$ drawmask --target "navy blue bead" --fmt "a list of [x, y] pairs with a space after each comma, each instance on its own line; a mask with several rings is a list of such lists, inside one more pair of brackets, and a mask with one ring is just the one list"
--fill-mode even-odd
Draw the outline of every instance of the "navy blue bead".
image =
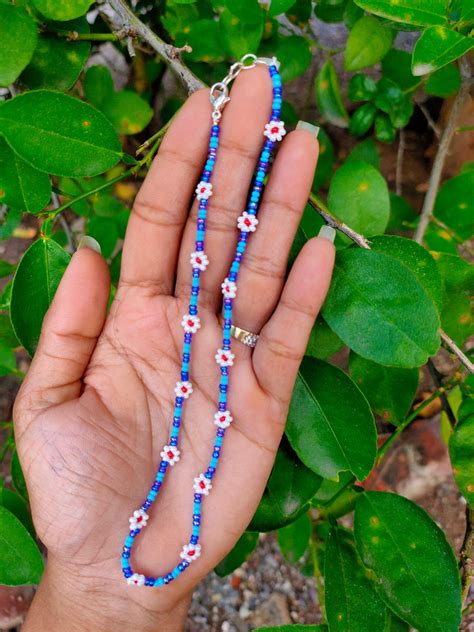
[[186, 371], [182, 371], [181, 374], [181, 380], [183, 381], [187, 381], [189, 378], [189, 373]]
[[201, 494], [195, 493], [194, 496], [194, 501], [197, 503], [201, 503], [202, 499], [202, 498]]
[[123, 552], [122, 554], [122, 558], [125, 559], [129, 559], [130, 557], [130, 553], [129, 551], [127, 552]]
[[198, 251], [202, 251], [204, 247], [204, 242], [202, 241], [196, 241], [196, 250]]
[[224, 412], [226, 409], [226, 404], [224, 402], [220, 402], [218, 407], [220, 412]]
[[221, 368], [221, 374], [224, 375], [228, 375], [228, 367], [224, 367], [226, 366], [222, 367]]
[[158, 491], [160, 488], [160, 483], [156, 482], [152, 485], [152, 488], [150, 488], [154, 491]]
[[192, 334], [190, 333], [185, 333], [184, 337], [184, 341], [187, 343], [191, 342], [192, 338]]
[[173, 427], [178, 428], [180, 427], [180, 422], [178, 421], [174, 421], [173, 423]]
[[151, 506], [151, 502], [147, 500], [145, 501], [144, 502], [142, 506], [144, 510], [146, 510]]
[[154, 586], [155, 579], [152, 577], [146, 577], [145, 580], [145, 586]]
[[129, 567], [123, 569], [123, 574], [125, 578], [128, 578], [132, 576], [133, 574], [133, 572], [131, 568]]
[[196, 315], [197, 313], [197, 306], [193, 305], [192, 304], [189, 308], [189, 313], [192, 315]]
[[170, 440], [170, 445], [173, 446], [177, 446], [178, 441], [177, 437], [171, 437]]
[[222, 437], [223, 437], [225, 433], [225, 429], [222, 428], [218, 428], [217, 432], [217, 436]]

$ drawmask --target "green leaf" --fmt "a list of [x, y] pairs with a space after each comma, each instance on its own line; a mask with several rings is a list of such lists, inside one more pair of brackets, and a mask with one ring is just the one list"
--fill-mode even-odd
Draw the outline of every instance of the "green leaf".
[[382, 366], [351, 352], [349, 359], [349, 367], [351, 376], [364, 394], [374, 412], [381, 416], [384, 421], [397, 425], [403, 421], [411, 408], [418, 386], [418, 369], [405, 369]]
[[328, 23], [342, 22], [346, 4], [346, 0], [318, 0], [315, 7], [315, 15], [321, 20]]
[[349, 83], [348, 96], [350, 100], [354, 102], [361, 101], [367, 101], [373, 99], [377, 91], [377, 87], [375, 81], [370, 77], [362, 73], [358, 73], [352, 77]]
[[425, 364], [430, 356], [435, 354], [439, 347], [439, 317], [435, 306], [413, 272], [386, 253], [353, 248], [338, 252], [333, 279], [323, 310], [323, 315], [328, 324], [347, 345], [362, 357], [384, 365], [405, 368], [417, 367]]
[[357, 554], [352, 534], [345, 529], [332, 527], [326, 542], [325, 563], [325, 606], [327, 617], [331, 632], [372, 632], [376, 630], [381, 630], [385, 620], [386, 607], [377, 594]]
[[[261, 23], [263, 19], [263, 12], [262, 8], [257, 0], [239, 0], [239, 2], [235, 2], [234, 0], [225, 0], [224, 4], [227, 10], [247, 24], [252, 24]], [[280, 5], [284, 4], [284, 1], [280, 0]], [[290, 0], [290, 7], [294, 0]], [[285, 9], [279, 12], [284, 12]]]
[[[269, 8], [268, 15], [270, 17], [274, 17], [281, 14], [286, 12], [294, 5], [296, 0], [272, 0]], [[232, 4], [239, 4], [241, 3], [236, 3], [232, 1]]]
[[374, 104], [370, 103], [365, 103], [356, 110], [352, 115], [349, 126], [350, 133], [355, 136], [363, 136], [370, 128], [374, 122], [377, 110]]
[[449, 451], [454, 474], [456, 482], [461, 492], [471, 507], [474, 507], [474, 461], [472, 457], [474, 452], [474, 414], [470, 414], [456, 425], [450, 437], [449, 444]]
[[452, 96], [458, 92], [461, 82], [461, 78], [459, 70], [454, 62], [444, 66], [430, 75], [424, 87], [425, 90], [428, 94], [444, 98]]
[[365, 140], [357, 144], [351, 151], [346, 160], [354, 160], [363, 161], [370, 164], [375, 168], [379, 170], [380, 166], [380, 156], [376, 144], [372, 138], [366, 138]]
[[15, 586], [27, 584], [38, 584], [43, 571], [43, 562], [41, 554], [35, 542], [27, 530], [14, 514], [4, 507], [0, 507], [0, 543], [2, 550], [2, 554], [0, 562], [0, 585]]
[[290, 81], [298, 77], [304, 73], [310, 65], [312, 57], [310, 46], [307, 40], [303, 37], [293, 35], [286, 37], [280, 37], [276, 51], [276, 55], [281, 64], [281, 76], [283, 81]]
[[472, 193], [474, 190], [474, 171], [468, 171], [445, 182], [439, 191], [435, 202], [434, 211], [435, 216], [455, 231], [462, 240], [466, 240], [472, 236], [473, 232], [474, 202], [474, 197]]
[[459, 58], [473, 48], [474, 44], [472, 40], [451, 29], [441, 26], [434, 26], [426, 29], [419, 38], [414, 47], [412, 63], [412, 71], [415, 76], [421, 76], [432, 72]]
[[448, 0], [398, 0], [395, 2], [392, 0], [355, 0], [356, 4], [369, 12], [382, 17], [411, 25], [424, 26], [445, 23]]
[[199, 20], [199, 13], [196, 5], [183, 5], [171, 6], [167, 3], [165, 16], [162, 17], [161, 21], [163, 25], [172, 37], [175, 38], [178, 34], [183, 33], [185, 34], [190, 32], [193, 23]]
[[0, 488], [0, 505], [17, 517], [19, 521], [24, 525], [34, 539], [36, 536], [35, 531], [31, 516], [26, 502], [24, 498], [9, 489], [2, 487], [4, 488]]
[[308, 514], [303, 514], [300, 518], [291, 524], [278, 530], [277, 534], [279, 547], [284, 557], [291, 563], [296, 563], [304, 554], [308, 546], [311, 534], [312, 527], [312, 523]]
[[9, 315], [5, 314], [0, 314], [0, 340], [2, 344], [7, 346], [13, 348], [20, 346], [11, 325], [11, 321]]
[[[220, 36], [220, 24], [212, 19], [201, 19], [188, 24], [188, 29], [182, 34], [177, 35], [175, 43], [178, 46], [182, 46], [187, 43], [191, 46], [192, 52], [188, 53], [184, 53], [184, 59], [194, 61], [215, 62], [224, 60], [225, 56]], [[226, 9], [226, 19], [229, 20], [229, 13]]]
[[390, 204], [387, 184], [380, 172], [371, 165], [363, 161], [351, 160], [340, 167], [335, 173], [331, 181], [328, 196], [328, 206], [337, 217], [348, 224], [355, 230], [369, 237], [383, 233], [388, 223], [390, 210]]
[[13, 283], [11, 303], [11, 317], [14, 330], [18, 339], [30, 355], [34, 354], [37, 345], [44, 316], [53, 298], [61, 278], [71, 258], [60, 246], [50, 239], [40, 238], [32, 244], [24, 254], [18, 266]]
[[26, 483], [25, 479], [16, 449], [15, 449], [12, 455], [10, 467], [10, 471], [13, 485], [18, 493], [26, 500], [28, 500], [28, 492]]
[[300, 461], [284, 437], [279, 447], [274, 465], [265, 490], [256, 512], [249, 526], [248, 531], [266, 532], [275, 530], [294, 522], [300, 515], [306, 511], [309, 502], [316, 492], [321, 484], [322, 478], [313, 472]]
[[0, 260], [0, 278], [2, 278], [8, 276], [14, 272], [16, 268], [16, 264], [11, 263], [5, 260]]
[[2, 137], [0, 137], [0, 202], [21, 210], [33, 213], [41, 211], [49, 203], [51, 196], [51, 183], [48, 175], [34, 168], [14, 152]]
[[274, 627], [263, 627], [257, 628], [252, 632], [329, 632], [327, 626], [322, 624], [320, 625], [304, 625], [296, 624], [294, 625], [286, 625]]
[[0, 377], [3, 376], [8, 375], [15, 371], [16, 367], [16, 359], [15, 355], [11, 349], [7, 346], [0, 342]]
[[43, 90], [24, 93], [0, 105], [0, 130], [13, 150], [34, 167], [42, 171], [56, 175], [77, 176], [96, 175], [113, 167], [120, 159], [122, 154], [120, 143], [112, 126], [104, 115], [91, 106], [77, 99], [61, 93]]
[[0, 3], [0, 39], [1, 43], [0, 52], [0, 86], [7, 87], [15, 81], [30, 61], [33, 55], [37, 42], [37, 28], [35, 23], [25, 10], [21, 7], [5, 3]]
[[248, 532], [244, 532], [230, 552], [214, 569], [215, 573], [220, 577], [224, 577], [232, 573], [246, 561], [257, 545], [258, 539], [258, 533]]
[[387, 232], [407, 231], [416, 219], [417, 216], [413, 208], [406, 199], [392, 192], [389, 193], [390, 200], [390, 216], [389, 223], [387, 227]]
[[93, 65], [88, 68], [85, 74], [83, 84], [85, 98], [93, 105], [100, 109], [103, 103], [108, 99], [114, 95], [114, 85], [112, 76], [109, 69], [105, 66], [101, 65]]
[[259, 22], [251, 23], [245, 21], [233, 14], [228, 10], [224, 10], [221, 14], [219, 22], [219, 32], [223, 47], [227, 54], [237, 59], [241, 58], [245, 53], [255, 53], [260, 43], [263, 33], [264, 23], [262, 18]]
[[342, 101], [340, 87], [334, 65], [328, 60], [321, 69], [316, 78], [315, 85], [315, 91], [317, 103], [322, 115], [332, 124], [339, 127], [347, 127], [348, 123], [349, 117]]
[[368, 475], [374, 464], [376, 452], [376, 430], [372, 413], [365, 398], [350, 377], [337, 367], [315, 359], [306, 357], [302, 362], [293, 393], [286, 428], [286, 434], [294, 450], [305, 465], [325, 478], [337, 478], [339, 472], [349, 470], [361, 481]]
[[378, 140], [385, 143], [392, 143], [396, 135], [396, 131], [389, 118], [386, 114], [381, 113], [376, 116], [375, 123], [375, 135]]
[[[21, 76], [20, 81], [31, 89], [42, 88], [50, 88], [65, 91], [72, 87], [78, 78], [89, 56], [91, 45], [86, 41], [72, 41], [49, 34], [42, 34], [38, 41], [33, 57]], [[48, 25], [52, 29], [56, 28], [81, 33], [88, 33], [90, 29], [85, 19], [78, 19], [70, 22]]]
[[375, 105], [381, 110], [389, 115], [392, 125], [397, 128], [402, 128], [408, 123], [413, 113], [413, 105], [410, 99], [404, 93], [398, 85], [386, 78], [382, 78], [377, 85], [377, 94], [375, 98]]
[[3, 240], [8, 239], [13, 233], [20, 223], [22, 217], [22, 213], [20, 209], [16, 209], [12, 207], [8, 207], [5, 213], [0, 221], [0, 239]]
[[53, 20], [66, 21], [79, 17], [85, 14], [94, 0], [32, 0], [32, 2], [38, 11], [44, 15], [44, 16]]
[[116, 224], [112, 219], [100, 217], [91, 217], [88, 222], [87, 230], [87, 234], [91, 236], [98, 241], [101, 247], [102, 255], [106, 259], [111, 256], [115, 248], [118, 238], [118, 229]]
[[319, 359], [325, 360], [333, 355], [342, 349], [344, 344], [330, 328], [321, 316], [319, 316], [316, 321], [311, 333], [305, 355]]
[[330, 138], [327, 134], [324, 129], [320, 127], [318, 136], [319, 148], [319, 156], [316, 170], [313, 181], [312, 189], [315, 191], [324, 186], [332, 172], [334, 161], [334, 147]]
[[461, 590], [459, 573], [455, 556], [443, 532], [423, 509], [411, 501], [393, 493], [368, 492], [360, 495], [357, 502], [354, 521], [356, 545], [364, 563], [375, 575], [374, 579], [383, 598], [397, 615], [422, 632], [458, 632], [461, 610]]
[[364, 16], [357, 21], [350, 32], [345, 49], [344, 60], [345, 69], [349, 71], [354, 71], [371, 66], [380, 61], [387, 53], [391, 47], [393, 39], [393, 33], [388, 27], [377, 19], [371, 16]]
[[441, 313], [441, 326], [451, 338], [461, 346], [472, 333], [472, 321], [471, 298], [474, 292], [474, 266], [458, 256], [446, 253], [432, 253], [444, 282], [444, 307]]
[[435, 261], [431, 255], [421, 246], [412, 240], [397, 236], [378, 236], [373, 239], [371, 245], [372, 249], [386, 254], [398, 260], [400, 264], [405, 266], [413, 272], [419, 282], [440, 312], [443, 305], [443, 282]]
[[421, 83], [421, 79], [416, 77], [412, 74], [411, 67], [412, 55], [405, 51], [392, 48], [382, 60], [382, 67], [383, 77], [392, 81], [398, 85], [403, 91], [410, 91], [417, 87]]
[[114, 126], [119, 134], [131, 135], [136, 134], [144, 130], [152, 119], [153, 114], [153, 110], [145, 100], [135, 92], [128, 90], [122, 90], [122, 91], [111, 94], [101, 104], [100, 108]]

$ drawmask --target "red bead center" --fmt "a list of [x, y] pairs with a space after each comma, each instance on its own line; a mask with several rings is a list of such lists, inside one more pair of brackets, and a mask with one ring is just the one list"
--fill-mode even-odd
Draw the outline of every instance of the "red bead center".
[[199, 487], [202, 489], [205, 489], [206, 485], [204, 481], [202, 481], [199, 483]]
[[247, 226], [250, 226], [251, 225], [251, 221], [247, 218], [244, 220], [244, 224]]
[[182, 386], [181, 389], [182, 392], [185, 393], [186, 393], [188, 389], [184, 386]]
[[194, 324], [194, 323], [190, 318], [187, 322], [188, 326], [192, 327]]
[[174, 454], [171, 450], [167, 452], [167, 454], [170, 459], [174, 457]]
[[273, 133], [277, 133], [279, 130], [280, 129], [276, 126], [275, 126], [271, 128], [271, 132]]
[[190, 556], [194, 556], [195, 554], [195, 550], [193, 549], [189, 551], [188, 550], [188, 555]]

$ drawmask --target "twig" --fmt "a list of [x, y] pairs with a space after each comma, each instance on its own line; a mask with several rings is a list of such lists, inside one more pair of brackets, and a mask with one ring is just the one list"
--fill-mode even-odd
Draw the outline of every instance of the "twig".
[[462, 604], [467, 599], [473, 576], [473, 565], [472, 556], [474, 544], [474, 512], [467, 504], [466, 509], [466, 526], [464, 538], [462, 546], [461, 545], [459, 566], [461, 575], [462, 595]]
[[133, 13], [124, 0], [108, 0], [108, 3], [112, 8], [120, 19], [123, 31], [127, 37], [138, 37], [142, 39], [151, 46], [156, 53], [163, 59], [167, 66], [175, 72], [186, 86], [190, 94], [206, 86], [199, 78], [198, 78], [184, 65], [179, 56], [180, 50], [171, 45], [166, 43], [138, 18]]
[[396, 194], [400, 196], [402, 195], [403, 169], [403, 164], [404, 152], [406, 148], [405, 139], [405, 132], [403, 128], [399, 131], [399, 137], [397, 153], [396, 166], [396, 180], [395, 184]]
[[431, 116], [427, 108], [424, 103], [417, 102], [418, 107], [425, 117], [427, 122], [429, 126], [433, 131], [438, 140], [441, 138], [441, 133], [440, 129]]
[[[66, 220], [63, 215], [59, 215], [59, 222], [65, 233], [67, 239], [68, 245], [72, 252], [76, 251], [75, 250], [75, 245], [73, 237], [69, 226]], [[60, 204], [58, 196], [56, 192], [52, 192], [52, 198], [54, 209], [60, 208]]]
[[366, 249], [370, 249], [369, 241], [362, 235], [352, 229], [332, 214], [322, 200], [315, 194], [311, 193], [308, 202], [323, 218], [327, 224], [340, 231], [361, 247]]
[[474, 374], [474, 364], [464, 353], [450, 337], [444, 331], [440, 329], [439, 331], [442, 341], [447, 349], [454, 354], [467, 369], [470, 373]]
[[467, 56], [461, 59], [460, 66], [462, 80], [460, 88], [454, 100], [448, 120], [447, 124], [441, 137], [428, 184], [428, 189], [425, 196], [418, 226], [415, 232], [414, 240], [421, 244], [433, 213], [434, 204], [438, 191], [445, 161], [453, 135], [457, 127], [459, 117], [472, 82], [470, 65]]
[[440, 394], [440, 398], [444, 411], [445, 411], [451, 426], [453, 429], [456, 424], [456, 418], [445, 392], [442, 390], [444, 386], [442, 382], [442, 375], [437, 369], [431, 359], [429, 359], [427, 365], [431, 376], [435, 385], [439, 390]]

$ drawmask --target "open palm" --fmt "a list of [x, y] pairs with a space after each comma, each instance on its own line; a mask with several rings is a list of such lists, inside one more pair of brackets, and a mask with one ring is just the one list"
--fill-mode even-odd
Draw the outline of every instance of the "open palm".
[[[179, 375], [182, 347], [181, 316], [187, 312], [191, 278], [189, 254], [193, 249], [197, 203], [189, 205], [204, 162], [211, 122], [208, 90], [193, 94], [174, 120], [135, 203], [125, 239], [120, 283], [110, 313], [106, 314], [109, 285], [107, 266], [101, 256], [89, 248], [81, 248], [73, 257], [46, 318], [38, 350], [14, 408], [18, 448], [31, 499], [34, 522], [52, 563], [85, 581], [106, 583], [108, 591], [155, 609], [165, 600], [183, 597], [231, 549], [251, 519], [268, 479], [282, 433], [294, 382], [313, 322], [327, 291], [333, 262], [333, 245], [320, 237], [306, 243], [284, 285], [288, 254], [312, 183], [317, 156], [317, 140], [303, 128], [287, 135], [278, 154], [262, 203], [258, 230], [251, 238], [239, 278], [239, 290], [234, 309], [234, 322], [242, 328], [262, 333], [254, 351], [234, 340], [235, 359], [229, 385], [229, 407], [235, 420], [227, 433], [211, 495], [204, 499], [200, 559], [167, 588], [155, 589], [128, 587], [120, 573], [120, 553], [131, 513], [143, 502], [154, 478], [163, 445], [168, 442], [174, 407], [174, 387]], [[185, 405], [180, 442], [181, 461], [169, 471], [150, 516], [150, 522], [135, 546], [132, 564], [137, 571], [152, 576], [167, 573], [178, 561], [182, 546], [189, 541], [192, 524], [193, 478], [205, 471], [211, 455], [215, 428], [212, 420], [217, 407], [219, 371], [213, 356], [221, 341], [220, 313], [221, 299], [220, 284], [227, 273], [238, 236], [236, 219], [243, 209], [254, 166], [263, 141], [262, 131], [271, 109], [271, 85], [266, 69], [256, 68], [238, 77], [225, 112], [209, 207], [205, 250], [211, 263], [202, 277], [199, 310], [202, 326], [192, 345], [191, 375], [194, 393]]]

